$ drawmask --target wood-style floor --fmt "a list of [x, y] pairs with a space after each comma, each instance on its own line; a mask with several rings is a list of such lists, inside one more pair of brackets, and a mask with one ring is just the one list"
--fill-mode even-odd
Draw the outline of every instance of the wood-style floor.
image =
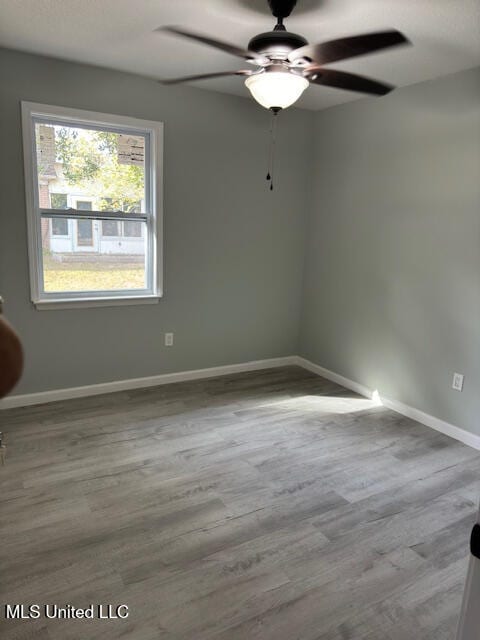
[[100, 603], [129, 605], [128, 620], [7, 620], [0, 611], [0, 634], [3, 640], [23, 639], [242, 640], [453, 640], [466, 570], [469, 532], [474, 521], [480, 480], [480, 455], [476, 451], [300, 369], [289, 367], [1, 412], [0, 421], [9, 441], [6, 464], [0, 471], [0, 603], [70, 604], [79, 607]]

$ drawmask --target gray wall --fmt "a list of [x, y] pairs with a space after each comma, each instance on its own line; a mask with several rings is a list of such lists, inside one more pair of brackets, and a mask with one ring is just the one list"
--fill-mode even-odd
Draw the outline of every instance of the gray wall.
[[[26, 373], [15, 393], [31, 392], [293, 354], [297, 351], [307, 182], [312, 114], [293, 109], [281, 115], [277, 151], [276, 190], [270, 194], [265, 181], [269, 120], [268, 113], [250, 100], [183, 87], [164, 88], [154, 81], [142, 77], [0, 49], [1, 164], [0, 293], [6, 298], [6, 312], [21, 334], [27, 353]], [[47, 311], [36, 311], [29, 302], [28, 266], [20, 120], [20, 100], [68, 106], [165, 122], [165, 296], [158, 305]], [[175, 332], [175, 347], [163, 347], [164, 331]]]
[[[321, 365], [398, 400], [480, 435], [480, 72], [479, 68], [399, 90], [380, 100], [362, 100], [316, 114], [315, 132], [313, 205], [309, 222], [301, 334], [301, 354]], [[463, 394], [451, 389], [453, 371], [466, 374]]]

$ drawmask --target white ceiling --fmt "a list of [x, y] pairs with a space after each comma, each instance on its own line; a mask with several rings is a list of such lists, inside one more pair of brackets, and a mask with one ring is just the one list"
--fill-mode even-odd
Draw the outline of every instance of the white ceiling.
[[[0, 45], [7, 47], [138, 73], [157, 78], [248, 67], [242, 60], [208, 47], [165, 34], [157, 34], [152, 31], [160, 25], [181, 25], [245, 47], [252, 35], [272, 29], [274, 21], [264, 0], [0, 0]], [[410, 84], [480, 65], [480, 0], [298, 0], [297, 8], [286, 23], [288, 29], [303, 35], [312, 43], [329, 40], [333, 38], [389, 28], [395, 28], [405, 33], [415, 45], [331, 65], [336, 68], [366, 75], [401, 86]], [[358, 94], [311, 85], [298, 104], [304, 108], [319, 109], [359, 98]], [[200, 88], [247, 96], [241, 77], [191, 83]]]

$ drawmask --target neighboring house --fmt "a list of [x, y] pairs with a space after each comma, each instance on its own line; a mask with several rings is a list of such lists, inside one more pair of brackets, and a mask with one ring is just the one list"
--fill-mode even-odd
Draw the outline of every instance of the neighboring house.
[[[44, 238], [44, 247], [49, 249], [53, 253], [88, 253], [126, 255], [143, 255], [145, 251], [143, 226], [141, 222], [133, 221], [116, 221], [112, 220], [96, 221], [85, 219], [78, 220], [63, 218], [53, 218], [47, 220], [48, 232]], [[106, 199], [97, 200], [74, 191], [69, 193], [68, 185], [61, 185], [51, 184], [52, 189], [61, 188], [61, 192], [54, 190], [49, 191], [50, 203], [49, 207], [58, 209], [101, 210]], [[140, 212], [141, 202], [137, 208]]]

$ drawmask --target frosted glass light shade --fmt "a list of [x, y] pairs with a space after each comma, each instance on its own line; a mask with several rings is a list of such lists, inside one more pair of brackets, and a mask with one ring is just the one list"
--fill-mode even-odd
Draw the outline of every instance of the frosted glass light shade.
[[297, 74], [289, 72], [269, 71], [250, 76], [245, 80], [245, 84], [256, 101], [264, 107], [268, 109], [275, 107], [284, 109], [290, 106], [299, 99], [303, 92], [309, 85], [308, 80]]

